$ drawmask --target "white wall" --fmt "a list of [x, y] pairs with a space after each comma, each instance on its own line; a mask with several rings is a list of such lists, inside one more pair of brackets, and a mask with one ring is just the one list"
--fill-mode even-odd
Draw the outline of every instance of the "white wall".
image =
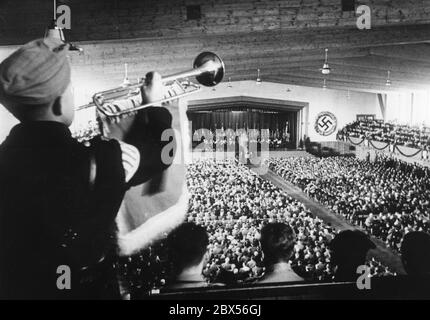
[[302, 124], [308, 127], [308, 135], [312, 141], [332, 141], [336, 139], [336, 132], [329, 136], [325, 137], [318, 134], [314, 128], [315, 119], [320, 112], [326, 111], [330, 111], [337, 117], [339, 130], [347, 124], [355, 120], [357, 114], [376, 114], [377, 118], [382, 118], [376, 94], [371, 93], [353, 92], [348, 93], [345, 91], [317, 88], [305, 87], [275, 83], [263, 82], [258, 86], [255, 81], [231, 82], [231, 88], [228, 87], [228, 83], [222, 83], [214, 88], [203, 88], [201, 92], [185, 98], [184, 104], [188, 100], [193, 100], [217, 98], [223, 98], [233, 96], [247, 96], [259, 98], [275, 99], [304, 102], [309, 103], [309, 117], [307, 123]]

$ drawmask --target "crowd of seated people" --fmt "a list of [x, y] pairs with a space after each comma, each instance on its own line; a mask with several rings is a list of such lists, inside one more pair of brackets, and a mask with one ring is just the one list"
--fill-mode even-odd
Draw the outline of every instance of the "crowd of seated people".
[[[188, 187], [191, 196], [187, 222], [202, 226], [208, 233], [208, 251], [202, 266], [204, 278], [208, 283], [222, 283], [228, 285], [253, 282], [263, 277], [268, 266], [264, 262], [260, 240], [264, 239], [264, 227], [270, 223], [285, 223], [294, 232], [296, 241], [284, 264], [277, 267], [284, 267], [287, 262], [300, 278], [316, 281], [320, 280], [331, 281], [334, 275], [331, 257], [330, 243], [336, 235], [336, 230], [311, 214], [303, 204], [289, 196], [269, 182], [264, 180], [245, 166], [238, 164], [233, 160], [218, 162], [211, 160], [202, 160], [189, 165], [187, 175]], [[181, 275], [179, 279], [201, 283], [201, 277], [197, 276], [195, 270], [201, 267], [199, 258], [193, 258], [196, 262], [194, 266], [180, 264], [182, 268], [176, 272], [169, 261], [180, 261], [177, 256], [170, 260], [166, 243], [163, 241], [133, 257], [124, 258], [118, 266], [120, 274], [124, 274], [129, 286], [146, 289], [172, 284], [172, 274]], [[388, 269], [373, 259], [368, 262], [374, 276], [392, 274]], [[189, 252], [202, 252], [191, 245]], [[203, 238], [200, 233], [197, 237]], [[173, 251], [179, 252], [179, 248]]]
[[72, 131], [72, 135], [77, 141], [81, 143], [85, 143], [91, 140], [100, 134], [99, 124], [94, 120], [90, 121], [89, 121], [84, 125], [78, 126], [73, 129]]
[[391, 144], [396, 144], [419, 149], [423, 149], [430, 150], [430, 127], [401, 125], [382, 121], [384, 120], [361, 120], [349, 124], [339, 131], [337, 139], [344, 140], [348, 137], [355, 137], [363, 139], [364, 138]]
[[430, 169], [416, 164], [409, 164], [396, 159], [378, 155], [373, 163], [352, 157], [304, 158], [269, 159], [269, 165], [272, 170], [288, 181], [298, 186], [314, 199], [350, 221], [364, 228], [373, 235], [383, 240], [388, 245], [396, 250], [400, 249], [401, 240], [407, 232], [416, 231], [430, 232]]
[[[238, 165], [232, 161], [221, 163], [217, 163], [213, 161], [201, 161], [190, 166], [188, 174], [190, 192], [192, 196], [188, 220], [206, 227], [210, 235], [210, 247], [211, 258], [207, 266], [207, 277], [215, 281], [232, 282], [256, 278], [262, 275], [263, 269], [261, 252], [258, 240], [260, 236], [260, 231], [266, 222], [281, 221], [293, 225], [300, 241], [297, 250], [297, 268], [309, 278], [321, 278], [331, 273], [328, 264], [329, 255], [327, 245], [334, 235], [334, 231], [320, 220], [313, 217], [303, 204], [295, 200], [270, 183], [261, 179], [258, 175], [242, 165]], [[319, 261], [322, 265], [319, 270], [315, 266]]]

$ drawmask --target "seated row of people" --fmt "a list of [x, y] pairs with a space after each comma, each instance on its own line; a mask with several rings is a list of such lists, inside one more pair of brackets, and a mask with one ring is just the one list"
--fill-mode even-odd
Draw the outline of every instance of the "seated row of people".
[[430, 150], [430, 128], [423, 125], [421, 126], [416, 126], [400, 125], [388, 122], [384, 122], [383, 120], [361, 120], [349, 124], [338, 132], [338, 139], [342, 140], [351, 137], [364, 138], [387, 143], [407, 146], [415, 148]]
[[[206, 229], [193, 223], [185, 223], [180, 226], [169, 235], [168, 244], [171, 262], [174, 266], [175, 274], [174, 280], [167, 288], [172, 289], [180, 289], [223, 285], [220, 283], [208, 283], [203, 274], [204, 266], [207, 261], [209, 253], [207, 249], [209, 238]], [[292, 259], [297, 241], [297, 237], [293, 229], [285, 223], [269, 223], [262, 228], [260, 243], [262, 249], [265, 272], [258, 280], [259, 283], [288, 283], [305, 281], [294, 270], [292, 266]], [[335, 281], [350, 281], [355, 282], [360, 274], [357, 269], [365, 264], [368, 251], [375, 248], [375, 244], [362, 232], [355, 230], [345, 230], [336, 235], [330, 244], [332, 252], [332, 262], [335, 267]], [[405, 236], [402, 246], [402, 259], [405, 269], [409, 275], [416, 277], [430, 277], [430, 235], [422, 232], [411, 232]]]

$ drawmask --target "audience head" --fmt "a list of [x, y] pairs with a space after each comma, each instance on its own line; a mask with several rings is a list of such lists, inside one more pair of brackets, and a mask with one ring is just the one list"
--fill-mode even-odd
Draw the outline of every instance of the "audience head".
[[203, 266], [205, 262], [204, 260], [209, 242], [208, 234], [204, 228], [193, 223], [189, 222], [181, 225], [177, 228], [168, 236], [167, 243], [169, 251], [169, 255], [175, 272], [178, 274], [189, 268], [201, 265]]
[[358, 266], [366, 264], [366, 255], [369, 250], [376, 248], [375, 244], [369, 239], [367, 235], [360, 231], [356, 230], [345, 230], [336, 235], [330, 244], [330, 248], [332, 251], [332, 262], [337, 268], [335, 276], [336, 280], [342, 280], [346, 281], [351, 280], [355, 280], [357, 277], [356, 271]]
[[262, 251], [264, 255], [264, 265], [269, 266], [281, 262], [288, 262], [292, 255], [293, 255], [296, 236], [294, 232], [291, 227], [284, 223], [269, 223], [262, 228], [260, 242]]
[[415, 232], [411, 232], [405, 235], [401, 246], [401, 250], [402, 260], [405, 270], [409, 275], [418, 276], [430, 275], [430, 235], [426, 233], [417, 231]]

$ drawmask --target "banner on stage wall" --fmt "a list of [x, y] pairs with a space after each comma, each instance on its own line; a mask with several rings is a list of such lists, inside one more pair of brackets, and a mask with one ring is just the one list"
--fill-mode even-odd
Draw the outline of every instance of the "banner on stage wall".
[[322, 112], [317, 115], [314, 127], [316, 132], [321, 135], [324, 136], [329, 136], [334, 133], [337, 128], [337, 119], [335, 115], [333, 113], [329, 112]]

